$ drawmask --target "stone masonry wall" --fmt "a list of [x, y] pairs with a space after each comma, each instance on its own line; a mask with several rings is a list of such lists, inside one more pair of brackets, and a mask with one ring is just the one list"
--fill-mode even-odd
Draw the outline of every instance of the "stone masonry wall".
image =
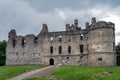
[[96, 22], [96, 18], [92, 18], [91, 23], [90, 25], [88, 22], [86, 22], [85, 29], [81, 29], [81, 27], [78, 27], [78, 20], [76, 19], [72, 25], [68, 24], [66, 24], [66, 31], [53, 32], [49, 32], [48, 28], [46, 24], [43, 24], [43, 27], [40, 33], [36, 36], [32, 34], [29, 34], [25, 36], [19, 36], [17, 35], [15, 30], [11, 30], [9, 33], [8, 37], [9, 39], [7, 43], [6, 54], [6, 65], [54, 65], [60, 64], [67, 65], [85, 65], [104, 66], [112, 66], [116, 64], [115, 61], [115, 37], [114, 24], [110, 22], [100, 21]]

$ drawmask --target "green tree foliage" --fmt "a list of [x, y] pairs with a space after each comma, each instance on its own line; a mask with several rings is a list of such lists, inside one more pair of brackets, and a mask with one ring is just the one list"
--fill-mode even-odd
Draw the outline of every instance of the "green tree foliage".
[[6, 55], [5, 56], [6, 48], [6, 41], [4, 40], [2, 41], [0, 41], [0, 66], [1, 66], [5, 65]]
[[120, 66], [120, 42], [116, 47], [117, 60], [117, 65]]

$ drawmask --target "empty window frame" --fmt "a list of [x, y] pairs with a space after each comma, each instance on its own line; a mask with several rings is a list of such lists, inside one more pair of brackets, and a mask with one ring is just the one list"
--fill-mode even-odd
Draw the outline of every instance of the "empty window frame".
[[50, 53], [53, 54], [53, 46], [50, 46]]
[[21, 42], [21, 46], [24, 47], [25, 47], [26, 41], [24, 37], [23, 37]]
[[14, 38], [12, 41], [12, 46], [15, 47], [16, 45], [16, 40]]
[[58, 49], [59, 54], [62, 54], [62, 46], [59, 46]]
[[62, 39], [62, 36], [59, 36], [59, 40], [61, 43]]
[[66, 57], [67, 60], [69, 60], [69, 57]]
[[35, 45], [39, 44], [38, 43], [38, 38], [36, 37], [35, 36], [34, 41]]
[[83, 34], [80, 35], [80, 40], [83, 40]]
[[99, 56], [98, 61], [102, 61], [102, 57], [100, 57]]
[[79, 45], [80, 51], [80, 53], [83, 53], [84, 49], [84, 45]]
[[50, 37], [50, 42], [53, 42], [53, 37]]
[[71, 51], [71, 46], [68, 46], [68, 52], [70, 55]]

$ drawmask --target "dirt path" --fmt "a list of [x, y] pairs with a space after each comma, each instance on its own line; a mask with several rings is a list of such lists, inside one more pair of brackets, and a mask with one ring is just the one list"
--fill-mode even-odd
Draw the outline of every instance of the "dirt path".
[[8, 80], [22, 80], [28, 78], [40, 76], [48, 74], [54, 71], [58, 66], [50, 66], [46, 67], [34, 70], [27, 72], [21, 74], [13, 78], [7, 79]]

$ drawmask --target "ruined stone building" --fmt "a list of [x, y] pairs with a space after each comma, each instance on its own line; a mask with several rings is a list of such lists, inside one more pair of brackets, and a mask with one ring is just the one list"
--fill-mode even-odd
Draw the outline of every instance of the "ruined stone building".
[[43, 26], [41, 32], [36, 36], [33, 34], [29, 34], [25, 36], [23, 36], [17, 35], [15, 30], [13, 29], [9, 32], [8, 37], [9, 39], [7, 43], [6, 54], [6, 65], [54, 65], [58, 64], [69, 65], [83, 65], [102, 66], [114, 66], [116, 63], [115, 44], [115, 28], [114, 23], [111, 22], [99, 21], [96, 22], [95, 16], [93, 19], [92, 17], [91, 23], [86, 22], [85, 27], [85, 29], [80, 29], [82, 28], [78, 26], [78, 19], [74, 20], [74, 24], [70, 25], [71, 24], [66, 24], [66, 30], [64, 31], [53, 32], [49, 32], [48, 28], [46, 24], [43, 24]]

